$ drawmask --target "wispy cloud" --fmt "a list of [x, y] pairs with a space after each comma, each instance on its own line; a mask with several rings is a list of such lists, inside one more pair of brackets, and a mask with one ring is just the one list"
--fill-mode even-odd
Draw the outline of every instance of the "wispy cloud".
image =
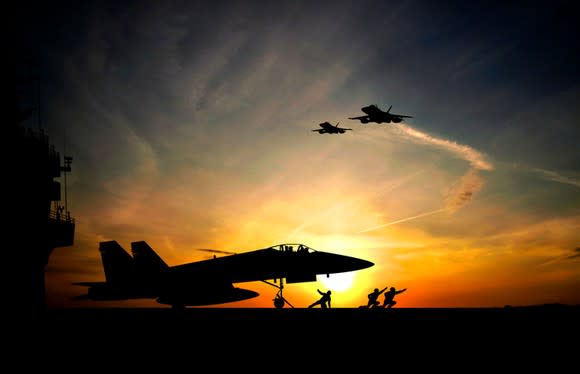
[[559, 256], [541, 264], [539, 265], [541, 266], [545, 266], [554, 264], [563, 263], [561, 262], [575, 261], [580, 258], [580, 247], [578, 247], [573, 250], [571, 254], [569, 253], [566, 254], [562, 256]]
[[476, 193], [483, 187], [484, 182], [476, 169], [471, 169], [468, 173], [463, 176], [458, 184], [451, 189], [446, 199], [446, 207], [452, 211], [455, 211], [461, 208], [471, 201], [475, 193]]
[[565, 260], [570, 260], [578, 258], [580, 258], [580, 247], [576, 248], [575, 247], [574, 253], [563, 258]]

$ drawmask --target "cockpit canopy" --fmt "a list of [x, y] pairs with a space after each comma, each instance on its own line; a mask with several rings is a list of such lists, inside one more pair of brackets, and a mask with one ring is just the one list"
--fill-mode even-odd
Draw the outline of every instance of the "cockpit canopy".
[[270, 248], [278, 251], [285, 252], [306, 253], [313, 253], [317, 251], [305, 245], [298, 243], [287, 243], [285, 244], [280, 244], [272, 246]]

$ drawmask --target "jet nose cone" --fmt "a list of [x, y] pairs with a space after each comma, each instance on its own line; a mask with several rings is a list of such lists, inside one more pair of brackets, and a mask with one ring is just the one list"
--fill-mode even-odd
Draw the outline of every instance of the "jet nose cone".
[[366, 260], [358, 259], [354, 259], [356, 260], [354, 264], [355, 265], [357, 270], [368, 268], [374, 266], [374, 263]]
[[316, 252], [313, 257], [314, 268], [318, 274], [324, 274], [344, 272], [354, 271], [364, 269], [375, 265], [372, 262], [358, 258], [342, 255], [320, 252]]

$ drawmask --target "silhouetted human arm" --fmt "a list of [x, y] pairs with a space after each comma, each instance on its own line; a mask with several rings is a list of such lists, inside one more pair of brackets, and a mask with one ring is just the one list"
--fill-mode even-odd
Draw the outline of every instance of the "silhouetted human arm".
[[407, 290], [406, 288], [398, 291], [396, 291], [396, 294], [399, 294]]
[[318, 293], [323, 296], [326, 294], [322, 292], [318, 289], [317, 288]]
[[379, 296], [380, 295], [388, 289], [388, 285], [387, 287], [383, 288], [379, 293], [377, 296]]

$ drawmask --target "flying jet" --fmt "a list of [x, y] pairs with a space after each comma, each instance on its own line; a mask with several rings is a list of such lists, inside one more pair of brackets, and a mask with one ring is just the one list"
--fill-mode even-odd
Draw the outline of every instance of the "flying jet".
[[365, 116], [353, 117], [348, 119], [359, 120], [364, 124], [371, 122], [382, 123], [398, 123], [402, 122], [404, 118], [412, 118], [412, 116], [390, 113], [392, 106], [392, 104], [386, 112], [383, 111], [375, 104], [360, 108], [366, 114]]
[[339, 122], [335, 125], [333, 125], [328, 122], [323, 122], [318, 125], [322, 128], [320, 129], [315, 129], [311, 131], [317, 132], [320, 134], [328, 133], [329, 134], [342, 134], [346, 132], [348, 130], [353, 130], [349, 128], [342, 128], [338, 127], [338, 126], [340, 122]]
[[[100, 241], [99, 248], [105, 275], [105, 282], [79, 282], [73, 284], [88, 287], [87, 294], [73, 297], [77, 300], [89, 300], [102, 301], [109, 300], [154, 299], [159, 303], [169, 305], [176, 309], [192, 306], [219, 304], [244, 300], [257, 297], [258, 293], [251, 290], [234, 287], [234, 283], [261, 281], [279, 289], [273, 301], [276, 308], [282, 308], [286, 304], [293, 306], [281, 295], [285, 284], [316, 281], [317, 274], [326, 274], [355, 271], [373, 266], [372, 262], [348, 256], [319, 251], [302, 244], [280, 244], [261, 249], [209, 259], [175, 266], [168, 266], [154, 250], [144, 241], [131, 242], [132, 257], [117, 241]], [[214, 249], [213, 253], [225, 253]]]

